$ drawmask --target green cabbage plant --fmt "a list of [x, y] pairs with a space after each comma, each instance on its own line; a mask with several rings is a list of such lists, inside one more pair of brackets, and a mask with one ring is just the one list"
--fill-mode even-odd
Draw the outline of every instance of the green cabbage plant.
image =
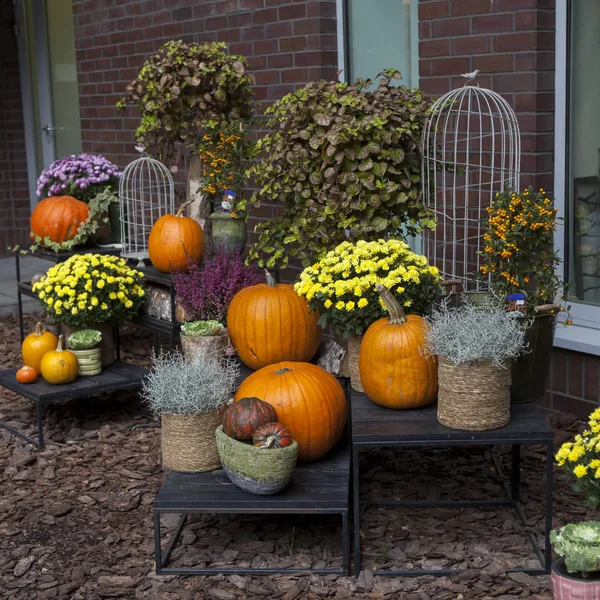
[[580, 573], [584, 578], [600, 571], [600, 521], [586, 521], [578, 524], [568, 524], [561, 528], [552, 531], [550, 538], [556, 552], [565, 559], [565, 565], [568, 573]]
[[99, 345], [102, 339], [102, 335], [100, 331], [89, 329], [75, 331], [68, 339], [68, 347], [72, 350], [84, 350], [91, 349]]
[[189, 336], [205, 336], [205, 337], [218, 335], [224, 326], [221, 322], [214, 320], [199, 320], [201, 321], [187, 322], [182, 325], [181, 329], [184, 335]]

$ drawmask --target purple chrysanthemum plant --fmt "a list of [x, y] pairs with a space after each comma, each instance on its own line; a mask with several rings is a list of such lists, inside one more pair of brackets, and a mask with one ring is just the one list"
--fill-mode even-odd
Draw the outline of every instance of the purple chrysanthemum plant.
[[46, 169], [42, 172], [37, 182], [37, 195], [41, 198], [60, 195], [69, 195], [87, 203], [97, 195], [109, 186], [115, 195], [118, 190], [118, 182], [122, 173], [119, 168], [101, 155], [81, 154], [64, 157], [55, 161]]
[[264, 273], [255, 266], [247, 266], [239, 254], [229, 254], [218, 250], [216, 254], [199, 266], [190, 261], [188, 273], [178, 273], [173, 275], [175, 290], [179, 299], [189, 316], [190, 320], [215, 320], [226, 324], [227, 312], [230, 303], [234, 296], [243, 288], [265, 282]]

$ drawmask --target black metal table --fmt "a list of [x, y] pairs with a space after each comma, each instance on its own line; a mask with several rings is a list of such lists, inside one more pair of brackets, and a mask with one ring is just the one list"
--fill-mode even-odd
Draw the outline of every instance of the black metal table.
[[[280, 493], [270, 496], [259, 496], [243, 491], [231, 482], [223, 470], [203, 473], [187, 473], [171, 472], [155, 498], [154, 505], [154, 525], [156, 568], [156, 574], [203, 575], [221, 573], [250, 575], [283, 573], [348, 574], [350, 559], [349, 508], [350, 454], [349, 446], [342, 442], [320, 461], [298, 465], [294, 471], [289, 485]], [[266, 514], [336, 514], [342, 517], [342, 540], [343, 548], [342, 569], [210, 568], [180, 568], [168, 566], [170, 556], [179, 538], [187, 517], [189, 513]], [[161, 529], [160, 516], [165, 513], [182, 514], [164, 552], [161, 545]]]
[[[356, 574], [360, 573], [361, 561], [360, 536], [359, 451], [370, 448], [466, 446], [481, 445], [512, 445], [512, 467], [510, 488], [504, 481], [505, 499], [483, 501], [475, 500], [403, 501], [383, 500], [376, 503], [392, 506], [430, 507], [510, 506], [515, 509], [521, 522], [526, 526], [526, 520], [520, 502], [520, 449], [522, 445], [541, 444], [546, 447], [546, 463], [545, 548], [541, 550], [533, 534], [528, 530], [527, 535], [540, 562], [540, 568], [518, 568], [507, 570], [507, 572], [524, 572], [530, 574], [545, 574], [550, 572], [551, 554], [549, 535], [552, 525], [552, 476], [553, 432], [538, 408], [532, 404], [513, 404], [511, 408], [511, 422], [501, 429], [479, 432], [451, 430], [438, 423], [435, 406], [410, 410], [392, 410], [376, 405], [364, 394], [351, 390], [351, 434], [352, 444], [354, 527], [354, 569]], [[448, 570], [399, 570], [377, 571], [378, 575], [416, 576], [421, 575], [452, 575], [460, 571]]]
[[136, 389], [140, 387], [143, 379], [147, 374], [147, 370], [132, 364], [117, 361], [111, 365], [103, 368], [102, 373], [96, 376], [80, 377], [70, 384], [54, 385], [46, 383], [40, 376], [34, 384], [20, 384], [15, 377], [16, 369], [0, 370], [0, 386], [7, 388], [32, 401], [36, 404], [37, 423], [37, 440], [28, 436], [22, 432], [4, 422], [0, 422], [1, 427], [41, 449], [44, 447], [43, 422], [45, 411], [48, 405], [59, 400], [66, 400], [86, 397], [114, 391]]

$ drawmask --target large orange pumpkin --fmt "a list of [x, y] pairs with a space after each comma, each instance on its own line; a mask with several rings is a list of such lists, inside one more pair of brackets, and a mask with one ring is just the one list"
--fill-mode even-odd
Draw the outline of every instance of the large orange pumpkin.
[[47, 352], [56, 349], [58, 342], [58, 338], [52, 333], [45, 330], [40, 322], [37, 322], [35, 331], [27, 336], [23, 341], [22, 346], [22, 354], [23, 364], [33, 368], [38, 373], [40, 373], [40, 366], [43, 355]]
[[170, 214], [164, 215], [157, 220], [151, 230], [148, 241], [148, 251], [151, 262], [156, 269], [165, 273], [186, 271], [188, 267], [188, 259], [197, 264], [201, 263], [204, 251], [204, 237], [202, 229], [197, 221], [192, 218], [183, 216], [183, 211], [190, 201], [181, 205], [176, 215]]
[[306, 301], [295, 292], [292, 284], [276, 284], [272, 276], [267, 272], [267, 283], [248, 287], [243, 289], [235, 295], [230, 304], [227, 315], [227, 326], [232, 343], [240, 358], [246, 365], [255, 370], [280, 361], [310, 361], [316, 353], [320, 342], [321, 330], [317, 323], [319, 314], [310, 311]]
[[236, 401], [246, 397], [256, 397], [272, 405], [277, 412], [278, 419], [289, 431], [292, 437], [298, 444], [298, 461], [314, 461], [325, 455], [341, 437], [346, 423], [348, 410], [344, 389], [332, 374], [313, 364], [302, 362], [280, 362], [263, 368], [252, 374], [242, 382], [235, 396]]
[[38, 203], [32, 212], [30, 224], [30, 235], [33, 240], [38, 236], [43, 239], [48, 237], [52, 242], [63, 243], [75, 237], [81, 224], [88, 218], [89, 208], [87, 204], [70, 196], [56, 196], [47, 198]]
[[359, 368], [360, 376], [365, 392], [372, 401], [387, 408], [400, 409], [416, 408], [435, 402], [437, 391], [437, 361], [434, 357], [426, 358], [420, 353], [426, 341], [427, 323], [422, 317], [415, 315], [406, 315], [392, 294], [384, 286], [378, 285], [377, 288], [390, 316], [378, 320], [368, 328], [361, 342], [359, 357]]

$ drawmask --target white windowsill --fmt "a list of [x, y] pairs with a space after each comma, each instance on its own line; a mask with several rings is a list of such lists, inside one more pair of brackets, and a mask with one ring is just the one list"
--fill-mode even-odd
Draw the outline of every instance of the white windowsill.
[[570, 326], [566, 327], [560, 324], [557, 324], [554, 340], [554, 347], [575, 351], [592, 355], [600, 356], [600, 330], [594, 328], [586, 327], [574, 324]]

